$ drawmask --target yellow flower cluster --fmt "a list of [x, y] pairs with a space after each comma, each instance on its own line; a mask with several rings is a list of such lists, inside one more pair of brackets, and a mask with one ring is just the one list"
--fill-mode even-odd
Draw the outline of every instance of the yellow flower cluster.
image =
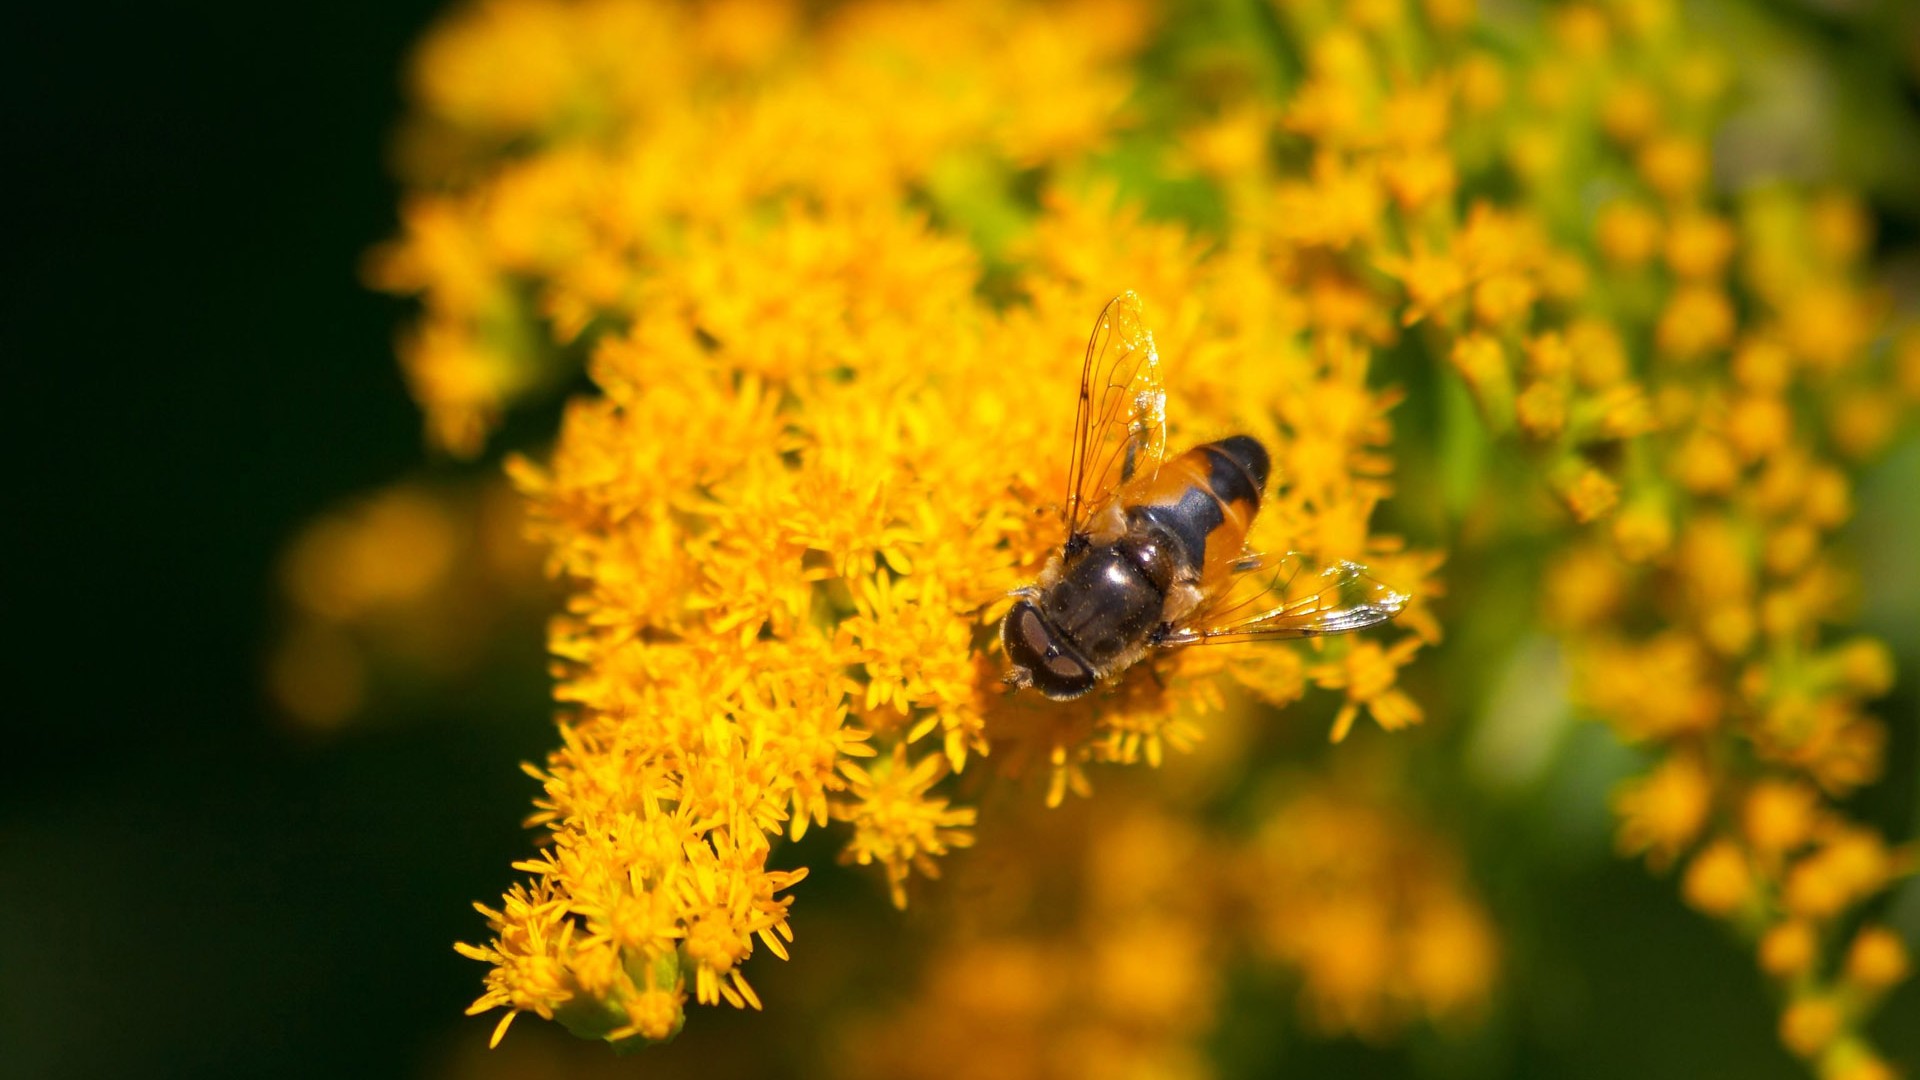
[[[1289, 238], [1255, 231], [1210, 254], [1187, 228], [1151, 221], [1086, 168], [1132, 86], [1122, 61], [1146, 25], [1129, 5], [848, 7], [818, 17], [754, 6], [752, 19], [666, 4], [517, 2], [485, 5], [455, 17], [421, 51], [420, 94], [443, 189], [414, 198], [403, 237], [374, 258], [378, 283], [423, 295], [426, 316], [402, 352], [437, 439], [467, 453], [552, 357], [581, 346], [598, 395], [570, 401], [550, 463], [512, 467], [572, 600], [552, 631], [564, 743], [538, 771], [546, 845], [502, 908], [485, 908], [495, 939], [461, 951], [494, 965], [477, 1010], [530, 1011], [615, 1043], [671, 1037], [687, 999], [759, 1007], [741, 968], [759, 942], [784, 957], [794, 871], [778, 869], [773, 840], [844, 822], [847, 860], [884, 867], [896, 904], [906, 904], [908, 878], [969, 841], [975, 810], [951, 804], [938, 783], [990, 751], [1011, 770], [1047, 769], [1050, 803], [1087, 788], [1089, 763], [1152, 761], [1194, 739], [1193, 715], [1221, 703], [1212, 675], [1232, 669], [1274, 702], [1297, 700], [1309, 680], [1346, 692], [1341, 734], [1362, 707], [1390, 727], [1421, 716], [1392, 683], [1421, 638], [1370, 651], [1334, 644], [1312, 668], [1295, 652], [1227, 646], [1174, 653], [1071, 706], [1006, 692], [993, 635], [1008, 589], [1030, 580], [1058, 544], [1071, 418], [1086, 330], [1107, 297], [1129, 285], [1143, 294], [1169, 376], [1173, 435], [1185, 443], [1245, 430], [1273, 447], [1281, 486], [1259, 518], [1254, 547], [1363, 559], [1416, 599], [1408, 625], [1435, 634], [1421, 601], [1438, 560], [1370, 532], [1370, 513], [1387, 492], [1390, 393], [1369, 386], [1369, 353], [1348, 327], [1318, 327], [1288, 293]], [[992, 204], [964, 185], [935, 218], [920, 205], [963, 177], [1012, 183], [1042, 163], [1057, 174], [996, 246]], [[472, 84], [492, 70], [545, 73], [510, 91]], [[662, 66], [615, 59], [671, 53]]]
[[[1913, 852], [1894, 849], [1830, 804], [1878, 778], [1886, 730], [1864, 707], [1893, 684], [1891, 656], [1877, 640], [1835, 633], [1855, 592], [1832, 541], [1853, 510], [1847, 467], [1877, 454], [1915, 402], [1900, 395], [1895, 350], [1861, 262], [1869, 237], [1865, 212], [1849, 196], [1760, 186], [1728, 203], [1709, 187], [1707, 137], [1727, 80], [1727, 62], [1689, 38], [1666, 16], [1637, 23], [1622, 13], [1594, 24], [1607, 41], [1571, 92], [1592, 110], [1606, 137], [1601, 159], [1624, 166], [1594, 215], [1592, 237], [1604, 274], [1590, 308], [1609, 319], [1612, 332], [1583, 350], [1619, 351], [1622, 340], [1651, 343], [1631, 374], [1638, 437], [1585, 453], [1584, 475], [1601, 475], [1607, 506], [1582, 544], [1553, 573], [1569, 580], [1554, 592], [1589, 598], [1553, 612], [1573, 651], [1577, 696], [1628, 741], [1658, 748], [1658, 764], [1617, 793], [1621, 848], [1659, 868], [1686, 857], [1681, 892], [1693, 907], [1725, 920], [1757, 943], [1760, 965], [1785, 991], [1780, 1038], [1825, 1077], [1887, 1076], [1861, 1029], [1906, 964], [1898, 937], [1847, 917], [1914, 866]], [[1576, 388], [1571, 412], [1607, 410], [1614, 387]]]
[[[1868, 1076], [1878, 1066], [1859, 1029], [1905, 964], [1898, 938], [1870, 925], [1875, 978], [1823, 967], [1820, 947], [1842, 947], [1847, 917], [1915, 862], [1825, 803], [1878, 778], [1885, 729], [1863, 707], [1892, 685], [1890, 654], [1872, 639], [1832, 637], [1852, 590], [1829, 544], [1852, 510], [1846, 466], [1882, 450], [1915, 402], [1899, 388], [1920, 337], [1891, 345], [1861, 260], [1869, 238], [1865, 212], [1846, 195], [1759, 186], [1730, 203], [1714, 190], [1709, 142], [1734, 73], [1728, 60], [1691, 35], [1673, 6], [1657, 0], [1557, 7], [1538, 28], [1511, 27], [1522, 63], [1505, 64], [1451, 32], [1463, 12], [1445, 2], [1425, 5], [1426, 34], [1400, 4], [1349, 6], [1301, 1], [1277, 5], [1305, 45], [1307, 76], [1278, 121], [1310, 145], [1305, 179], [1252, 184], [1240, 158], [1221, 169], [1236, 219], [1283, 215], [1301, 238], [1346, 254], [1320, 275], [1384, 275], [1391, 285], [1340, 312], [1395, 310], [1461, 378], [1489, 432], [1524, 444], [1576, 537], [1553, 572], [1550, 614], [1570, 643], [1581, 702], [1629, 741], [1660, 747], [1660, 764], [1618, 793], [1621, 848], [1661, 867], [1698, 848], [1683, 884], [1689, 901], [1765, 942], [1785, 933], [1805, 950], [1763, 952], [1762, 964], [1789, 991], [1781, 1038], [1826, 1075]], [[1497, 519], [1486, 528], [1541, 532], [1553, 521], [1490, 490], [1466, 511]], [[1257, 130], [1237, 139], [1204, 132], [1195, 145], [1245, 144], [1269, 119], [1244, 109], [1229, 120]], [[1458, 196], [1493, 176], [1519, 188], [1516, 201]], [[1322, 277], [1297, 286], [1312, 298], [1346, 291]], [[1755, 838], [1755, 800], [1781, 833]]]
[[1380, 793], [1367, 793], [1364, 781], [1341, 789], [1329, 784], [1308, 788], [1274, 809], [1233, 871], [1252, 917], [1250, 931], [1256, 949], [1301, 972], [1301, 1007], [1314, 1030], [1381, 1041], [1422, 1019], [1453, 1027], [1471, 1022], [1484, 1010], [1497, 973], [1500, 952], [1491, 919], [1464, 885], [1465, 871], [1449, 845]]
[[[854, 1076], [935, 1078], [983, 1075], [1042, 1078], [1212, 1076], [1202, 1048], [1228, 1002], [1234, 957], [1253, 957], [1298, 973], [1298, 1008], [1310, 1031], [1385, 1041], [1418, 1020], [1455, 1028], [1473, 1022], [1489, 1004], [1500, 959], [1491, 919], [1467, 887], [1449, 838], [1414, 821], [1380, 760], [1361, 757], [1334, 780], [1290, 778], [1286, 796], [1262, 801], [1262, 823], [1252, 836], [1224, 834], [1162, 791], [1092, 815], [1039, 810], [1003, 824], [1020, 846], [987, 865], [961, 867], [933, 914], [956, 927], [925, 962], [925, 977], [907, 997], [845, 1030], [841, 1055]], [[1217, 762], [1172, 771], [1189, 797], [1220, 779], [1205, 775]]]
[[[436, 445], [460, 456], [473, 456], [509, 406], [562, 384], [596, 330], [622, 326], [672, 300], [652, 292], [662, 273], [681, 264], [687, 243], [723, 246], [732, 235], [764, 233], [768, 214], [784, 218], [786, 253], [802, 257], [808, 234], [857, 260], [864, 238], [833, 227], [844, 212], [881, 231], [897, 227], [904, 195], [966, 184], [971, 151], [989, 151], [1010, 170], [1081, 152], [1103, 140], [1131, 84], [1115, 61], [1146, 32], [1143, 8], [1097, 1], [1032, 12], [951, 2], [909, 8], [877, 3], [839, 8], [815, 21], [800, 4], [769, 0], [690, 4], [605, 0], [497, 0], [456, 10], [420, 46], [410, 79], [419, 108], [402, 143], [402, 165], [418, 189], [402, 207], [402, 236], [369, 259], [368, 278], [378, 288], [420, 296], [425, 315], [399, 344], [402, 363]], [[726, 298], [731, 281], [669, 274], [705, 300], [703, 330], [716, 336], [762, 335], [754, 320], [772, 314]], [[804, 350], [825, 342], [796, 338], [764, 344], [749, 366], [772, 374], [788, 363], [831, 368], [836, 357]], [[846, 298], [877, 311], [907, 300], [917, 279], [890, 281], [880, 291]], [[747, 267], [749, 277], [807, 270], [808, 265]], [[807, 224], [782, 203], [835, 212]], [[915, 256], [940, 261], [953, 256], [931, 249]]]
[[[1394, 379], [1457, 399], [1445, 437], [1468, 467], [1420, 467], [1464, 547], [1513, 536], [1556, 540], [1545, 613], [1569, 645], [1582, 704], [1660, 760], [1618, 796], [1622, 847], [1662, 866], [1684, 859], [1687, 900], [1748, 930], [1789, 996], [1781, 1037], [1831, 1075], [1873, 1075], [1860, 1024], [1907, 963], [1897, 937], [1861, 930], [1837, 973], [1823, 967], [1851, 913], [1912, 861], [1827, 804], [1876, 777], [1884, 731], [1863, 709], [1893, 678], [1883, 647], [1830, 635], [1850, 590], [1829, 543], [1851, 511], [1847, 466], [1879, 451], [1903, 421], [1878, 299], [1864, 282], [1865, 215], [1845, 194], [1718, 193], [1709, 139], [1736, 69], [1692, 37], [1666, 0], [1563, 5], [1536, 22], [1483, 24], [1464, 0], [1274, 3], [1288, 61], [1247, 33], [1159, 56], [1189, 32], [1143, 4], [1094, 0], [1064, 5], [490, 0], [450, 16], [419, 51], [402, 235], [369, 260], [374, 283], [422, 300], [401, 359], [438, 445], [471, 456], [509, 409], [585, 369], [597, 392], [570, 399], [550, 460], [511, 465], [570, 601], [551, 631], [563, 743], [538, 770], [543, 848], [489, 919], [487, 992], [473, 1008], [531, 1012], [623, 1046], [672, 1037], [693, 1001], [759, 1007], [743, 969], [758, 944], [786, 957], [795, 882], [778, 841], [837, 826], [845, 860], [882, 869], [895, 904], [975, 834], [976, 814], [942, 782], [989, 759], [1005, 773], [1044, 772], [1049, 805], [1090, 789], [1089, 765], [1146, 762], [1194, 744], [1201, 714], [1335, 690], [1337, 740], [1364, 714], [1389, 731], [1424, 718], [1397, 674], [1438, 638], [1439, 555], [1374, 531], [1372, 513], [1393, 491]], [[1362, 561], [1414, 601], [1390, 629], [1356, 641], [1171, 650], [1099, 693], [1067, 705], [1004, 691], [995, 621], [1057, 546], [1080, 348], [1105, 298], [1130, 287], [1142, 296], [1167, 374], [1173, 446], [1245, 431], [1273, 449], [1275, 477], [1250, 546]], [[1474, 1012], [1489, 988], [1498, 947], [1446, 859], [1425, 861], [1409, 822], [1306, 797], [1282, 811], [1261, 856], [1268, 954], [1303, 970], [1311, 1014], [1326, 1028], [1372, 1035]], [[1018, 973], [1063, 962], [1042, 950], [959, 945], [971, 962]], [[1032, 1019], [1086, 989], [1034, 979]], [[1920, 384], [1919, 338], [1902, 351], [1908, 395]]]
[[965, 902], [937, 901], [933, 913], [957, 926], [926, 960], [924, 978], [899, 1001], [850, 1025], [841, 1038], [850, 1077], [929, 1079], [986, 1075], [1048, 1080], [1126, 1076], [1200, 1077], [1209, 1074], [1201, 1047], [1223, 995], [1221, 921], [1214, 917], [1215, 891], [1195, 885], [1216, 879], [1225, 853], [1188, 817], [1148, 803], [1093, 817], [1046, 810], [1022, 815], [1018, 853], [995, 860], [991, 868], [962, 867], [952, 885]]

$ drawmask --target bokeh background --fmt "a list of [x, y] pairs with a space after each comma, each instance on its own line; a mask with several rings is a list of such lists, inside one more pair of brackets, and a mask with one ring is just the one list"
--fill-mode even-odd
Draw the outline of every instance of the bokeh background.
[[[500, 452], [544, 446], [557, 412], [519, 412], [484, 460], [459, 465], [428, 454], [391, 350], [408, 306], [361, 285], [364, 252], [396, 231], [398, 195], [384, 156], [400, 113], [402, 61], [438, 6], [410, 2], [305, 11], [212, 4], [88, 13], [47, 7], [8, 14], [0, 48], [10, 166], [4, 339], [12, 484], [4, 601], [10, 624], [9, 780], [0, 791], [0, 1076], [413, 1076], [836, 1075], [860, 1023], [920, 986], [942, 909], [894, 911], [875, 876], [834, 867], [832, 840], [810, 837], [801, 854], [815, 870], [795, 920], [807, 957], [753, 969], [766, 1014], [702, 1009], [680, 1041], [632, 1059], [528, 1020], [496, 1052], [484, 1049], [492, 1018], [463, 1018], [483, 970], [450, 948], [481, 933], [469, 901], [498, 895], [505, 866], [530, 847], [520, 823], [535, 787], [517, 768], [552, 745], [542, 614], [557, 600], [515, 541], [514, 511], [497, 478]], [[1283, 975], [1247, 971], [1200, 1041], [1221, 1075], [1783, 1077], [1804, 1075], [1775, 1039], [1776, 1010], [1745, 948], [1676, 899], [1674, 884], [1612, 854], [1607, 789], [1632, 763], [1601, 728], [1587, 726], [1558, 748], [1546, 783], [1467, 799], [1446, 822], [1502, 935], [1503, 976], [1489, 1015], [1463, 1031], [1417, 1029], [1383, 1042], [1317, 1037], [1296, 1021]], [[369, 660], [315, 640], [291, 676], [282, 660], [299, 623], [303, 552], [350, 550], [367, 522], [446, 570], [432, 581], [374, 581], [360, 633]], [[1878, 73], [1858, 90], [1879, 110], [1849, 144], [1912, 136], [1920, 88], [1860, 5], [1769, 5], [1836, 68]], [[1920, 443], [1911, 434], [1865, 479], [1854, 536], [1869, 572], [1911, 574], [1920, 531]], [[1915, 834], [1917, 696], [1910, 673], [1877, 710], [1888, 722], [1887, 777], [1848, 804], [1859, 819], [1896, 838]], [[1877, 260], [1910, 269], [1919, 234], [1914, 200], [1872, 177]], [[1319, 747], [1329, 706], [1265, 749], [1298, 759], [1302, 786], [1342, 775], [1340, 755], [1366, 757], [1372, 729], [1335, 753]], [[1082, 835], [1156, 782], [1151, 774], [1114, 782], [1057, 812], [1060, 843]], [[1909, 982], [1873, 1028], [1894, 1060], [1920, 1064], [1920, 995]], [[1920, 671], [1920, 621], [1912, 592], [1869, 615], [1907, 673]], [[1459, 772], [1468, 749], [1459, 732], [1432, 727], [1399, 733], [1435, 774]], [[320, 667], [342, 691], [332, 706], [289, 711], [284, 683]], [[1884, 913], [1913, 934], [1920, 898], [1903, 884]], [[977, 854], [972, 876], [992, 880], [990, 829]], [[1475, 583], [1453, 581], [1459, 612]]]

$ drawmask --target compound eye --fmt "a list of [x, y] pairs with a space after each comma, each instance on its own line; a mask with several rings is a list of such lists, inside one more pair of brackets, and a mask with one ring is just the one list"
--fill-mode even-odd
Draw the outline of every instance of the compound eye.
[[1047, 661], [1044, 673], [1036, 673], [1035, 687], [1048, 697], [1057, 700], [1070, 700], [1083, 695], [1092, 689], [1096, 681], [1093, 671], [1082, 661], [1071, 655], [1064, 653]]
[[1086, 666], [1076, 659], [1065, 654], [1058, 654], [1048, 658], [1045, 664], [1047, 671], [1060, 680], [1076, 680], [1084, 678], [1087, 674]]
[[1010, 633], [1006, 635], [1006, 644], [1011, 660], [1029, 667], [1048, 662], [1059, 653], [1053, 643], [1050, 631], [1033, 606], [1023, 602], [1015, 607], [1009, 616]]
[[1080, 696], [1093, 688], [1096, 680], [1093, 672], [1072, 648], [1057, 641], [1054, 631], [1031, 603], [1022, 601], [1009, 612], [1003, 631], [1003, 640], [1009, 659], [1013, 664], [1029, 673], [1034, 687], [1051, 699], [1065, 700]]

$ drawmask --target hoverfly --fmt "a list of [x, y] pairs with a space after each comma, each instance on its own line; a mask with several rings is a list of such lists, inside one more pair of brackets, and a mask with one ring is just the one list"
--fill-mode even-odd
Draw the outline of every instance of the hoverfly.
[[1402, 611], [1409, 598], [1375, 580], [1357, 563], [1341, 561], [1316, 569], [1298, 554], [1275, 557], [1249, 552], [1243, 547], [1270, 476], [1270, 455], [1257, 439], [1243, 434], [1205, 443], [1169, 460], [1165, 456], [1165, 397], [1152, 335], [1143, 325], [1138, 298], [1130, 291], [1107, 302], [1090, 336], [1083, 365], [1063, 518], [1066, 540], [1033, 584], [1017, 589], [1000, 633], [1011, 666], [1004, 680], [1017, 688], [1031, 686], [1054, 700], [1071, 700], [1114, 678], [1155, 650], [1192, 645], [1342, 633], [1381, 623]]

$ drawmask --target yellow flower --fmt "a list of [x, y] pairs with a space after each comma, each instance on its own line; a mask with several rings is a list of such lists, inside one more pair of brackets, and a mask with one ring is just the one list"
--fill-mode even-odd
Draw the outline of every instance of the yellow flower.
[[1527, 385], [1515, 401], [1516, 415], [1523, 430], [1535, 439], [1546, 440], [1558, 435], [1566, 426], [1568, 407], [1566, 390], [1558, 383], [1546, 380], [1538, 380]]
[[1422, 643], [1418, 637], [1405, 638], [1387, 649], [1370, 639], [1354, 643], [1343, 661], [1314, 665], [1308, 673], [1317, 685], [1329, 689], [1345, 689], [1347, 700], [1336, 716], [1330, 735], [1332, 742], [1343, 741], [1363, 708], [1384, 730], [1393, 731], [1422, 721], [1423, 711], [1405, 692], [1393, 687], [1398, 669], [1410, 662]]
[[1303, 247], [1324, 246], [1338, 251], [1373, 238], [1380, 226], [1382, 195], [1379, 180], [1372, 169], [1349, 167], [1332, 155], [1324, 154], [1315, 159], [1309, 181], [1280, 183], [1275, 195], [1278, 226], [1284, 238]]
[[1695, 839], [1706, 820], [1711, 794], [1711, 779], [1702, 763], [1691, 755], [1673, 755], [1645, 778], [1625, 784], [1614, 796], [1614, 808], [1621, 821], [1617, 844], [1624, 854], [1646, 853], [1651, 866], [1664, 869]]
[[1661, 103], [1652, 88], [1641, 82], [1625, 81], [1610, 89], [1601, 107], [1601, 124], [1611, 137], [1624, 144], [1633, 145], [1656, 131], [1660, 117]]
[[1823, 660], [1835, 679], [1848, 690], [1863, 697], [1874, 698], [1884, 695], [1892, 688], [1895, 680], [1894, 661], [1887, 645], [1875, 639], [1862, 637], [1843, 642], [1828, 653]]
[[1394, 256], [1382, 261], [1381, 270], [1403, 281], [1410, 303], [1402, 319], [1403, 323], [1410, 326], [1426, 318], [1446, 318], [1448, 306], [1465, 291], [1467, 283], [1466, 272], [1451, 255], [1431, 254], [1416, 250], [1414, 254], [1404, 257]]
[[1500, 949], [1486, 913], [1463, 902], [1435, 902], [1423, 907], [1417, 918], [1407, 975], [1432, 1018], [1443, 1021], [1471, 1015], [1482, 1007], [1489, 989], [1496, 981]]
[[1702, 496], [1723, 495], [1731, 491], [1739, 479], [1739, 460], [1725, 439], [1704, 429], [1697, 429], [1686, 437], [1672, 456], [1669, 466], [1676, 480], [1696, 494]]
[[1878, 388], [1841, 391], [1829, 406], [1827, 427], [1829, 435], [1843, 454], [1857, 462], [1869, 461], [1884, 451], [1896, 436], [1902, 417], [1902, 404]]
[[1893, 856], [1875, 834], [1855, 827], [1835, 826], [1822, 846], [1793, 865], [1785, 878], [1783, 900], [1788, 910], [1804, 918], [1821, 919], [1834, 917], [1853, 902], [1880, 889], [1897, 865]]
[[975, 703], [977, 674], [968, 622], [956, 617], [958, 606], [923, 580], [909, 579], [897, 586], [890, 575], [880, 575], [860, 582], [855, 613], [838, 624], [849, 660], [862, 666], [866, 672], [863, 712], [870, 715], [879, 709], [890, 709], [902, 718], [917, 720], [912, 738], [936, 725], [945, 732], [944, 752], [954, 770], [964, 769], [968, 752], [984, 752], [983, 719]]
[[1809, 923], [1799, 920], [1777, 923], [1761, 937], [1759, 945], [1759, 963], [1762, 970], [1780, 980], [1790, 979], [1807, 971], [1817, 958], [1819, 945], [1815, 931]]
[[1467, 56], [1457, 71], [1460, 99], [1464, 107], [1471, 112], [1484, 113], [1491, 111], [1502, 103], [1506, 95], [1507, 75], [1501, 66], [1485, 53], [1477, 52]]
[[1570, 463], [1571, 467], [1556, 479], [1556, 486], [1575, 521], [1584, 524], [1600, 519], [1612, 511], [1619, 500], [1619, 484], [1599, 469]]
[[1627, 740], [1669, 739], [1707, 732], [1721, 719], [1724, 694], [1713, 685], [1711, 661], [1701, 644], [1686, 634], [1671, 632], [1644, 642], [1592, 641], [1577, 658], [1576, 698], [1607, 720]]
[[846, 850], [847, 857], [863, 866], [878, 862], [885, 867], [893, 902], [898, 907], [906, 907], [905, 881], [915, 868], [930, 877], [939, 876], [933, 857], [945, 854], [950, 848], [970, 846], [973, 837], [966, 830], [976, 820], [973, 808], [949, 809], [948, 799], [928, 796], [929, 790], [947, 774], [944, 757], [928, 756], [910, 766], [904, 745], [896, 745], [889, 760], [869, 769], [845, 761], [839, 766], [849, 780], [850, 801], [836, 804], [835, 817], [851, 822], [855, 830]]
[[1607, 203], [1601, 210], [1597, 222], [1597, 238], [1602, 251], [1610, 260], [1625, 266], [1636, 266], [1646, 261], [1654, 252], [1659, 242], [1661, 223], [1656, 213], [1641, 205], [1626, 200]]
[[1827, 1055], [1832, 1064], [1823, 1066], [1826, 1070], [1826, 1074], [1836, 1080], [1898, 1080], [1902, 1074], [1855, 1041], [1841, 1044]]
[[1688, 902], [1704, 913], [1724, 917], [1732, 914], [1748, 902], [1753, 894], [1754, 882], [1744, 854], [1736, 844], [1723, 839], [1712, 843], [1700, 851], [1690, 863], [1682, 883], [1682, 891]]
[[1686, 361], [1699, 360], [1705, 353], [1723, 348], [1731, 341], [1736, 323], [1734, 308], [1724, 292], [1712, 286], [1690, 285], [1678, 289], [1662, 314], [1656, 330], [1656, 341], [1662, 354], [1676, 360]]
[[1843, 1019], [1839, 1006], [1834, 1001], [1822, 998], [1804, 998], [1790, 1004], [1782, 1015], [1780, 1026], [1780, 1038], [1790, 1051], [1804, 1058], [1811, 1058], [1827, 1047], [1840, 1032]]
[[1673, 527], [1669, 510], [1658, 498], [1643, 497], [1621, 510], [1615, 517], [1612, 529], [1612, 543], [1623, 559], [1636, 563], [1648, 562], [1666, 555], [1674, 542]]
[[1726, 423], [1728, 439], [1737, 455], [1745, 462], [1750, 464], [1787, 445], [1792, 433], [1793, 422], [1787, 403], [1778, 397], [1756, 394], [1737, 399], [1729, 404]]
[[1592, 318], [1574, 320], [1565, 333], [1566, 343], [1574, 358], [1574, 370], [1577, 381], [1588, 389], [1600, 389], [1617, 385], [1625, 376], [1629, 367], [1625, 349], [1616, 330], [1606, 323]]
[[1744, 827], [1747, 840], [1763, 858], [1776, 859], [1799, 848], [1812, 836], [1816, 823], [1817, 793], [1807, 786], [1789, 781], [1767, 779], [1755, 784], [1747, 796], [1744, 807]]
[[1656, 137], [1647, 141], [1637, 158], [1637, 165], [1649, 185], [1669, 200], [1678, 201], [1699, 190], [1708, 178], [1709, 159], [1705, 149], [1698, 140], [1685, 136], [1669, 135]]
[[1471, 23], [1476, 7], [1474, 0], [1422, 0], [1422, 6], [1428, 19], [1435, 27], [1448, 32], [1458, 31]]
[[1584, 4], [1571, 4], [1554, 12], [1551, 24], [1552, 31], [1565, 45], [1570, 56], [1582, 60], [1590, 60], [1606, 52], [1610, 43], [1611, 30], [1606, 15], [1596, 7]]
[[1382, 179], [1404, 211], [1416, 212], [1451, 195], [1458, 185], [1457, 170], [1451, 157], [1442, 151], [1434, 149], [1417, 149], [1386, 157], [1381, 166]]
[[1782, 328], [1786, 343], [1802, 359], [1817, 371], [1830, 372], [1844, 367], [1860, 355], [1873, 323], [1867, 301], [1844, 287], [1828, 283], [1796, 292], [1782, 312]]
[[1852, 983], [1870, 992], [1884, 990], [1904, 980], [1910, 969], [1909, 952], [1898, 934], [1884, 926], [1867, 926], [1858, 933], [1848, 951], [1845, 963], [1846, 976]]
[[450, 571], [456, 554], [456, 524], [448, 510], [422, 491], [401, 488], [383, 493], [347, 515], [321, 522], [309, 530], [289, 553], [284, 572], [289, 597], [312, 613], [337, 621], [352, 620], [378, 608], [406, 605], [430, 590]]
[[1490, 335], [1476, 333], [1459, 338], [1451, 351], [1450, 358], [1454, 368], [1465, 380], [1489, 425], [1498, 430], [1507, 427], [1514, 412], [1514, 398], [1511, 367], [1498, 340]]
[[1670, 224], [1666, 237], [1665, 256], [1669, 267], [1679, 278], [1706, 279], [1719, 275], [1733, 254], [1736, 240], [1733, 228], [1725, 221], [1716, 217], [1696, 212], [1682, 214]]
[[1758, 393], [1776, 393], [1787, 388], [1792, 376], [1792, 355], [1776, 340], [1770, 337], [1750, 337], [1741, 343], [1732, 359], [1732, 373], [1737, 381], [1749, 390]]
[[[1421, 1014], [1441, 1022], [1468, 1019], [1484, 1007], [1498, 971], [1499, 947], [1489, 915], [1462, 886], [1456, 858], [1441, 838], [1430, 835], [1405, 813], [1341, 784], [1318, 784], [1272, 811], [1251, 849], [1232, 864], [1243, 876], [1255, 947], [1301, 969], [1301, 1009], [1313, 1027], [1380, 1041]], [[1365, 789], [1364, 776], [1351, 786]]]
[[1476, 319], [1482, 325], [1491, 329], [1522, 325], [1531, 311], [1538, 291], [1529, 276], [1514, 271], [1489, 276], [1474, 287], [1473, 306]]

